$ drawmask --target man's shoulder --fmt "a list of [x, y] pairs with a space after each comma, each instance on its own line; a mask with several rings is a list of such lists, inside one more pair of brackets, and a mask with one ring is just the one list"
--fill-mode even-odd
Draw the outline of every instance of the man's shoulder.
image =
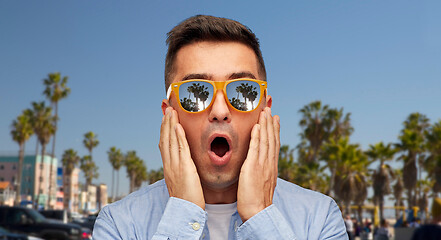
[[[123, 239], [135, 239], [137, 235], [140, 236], [146, 236], [150, 232], [154, 233], [162, 215], [169, 198], [168, 191], [164, 179], [151, 185], [142, 188], [132, 193], [120, 200], [105, 206], [100, 212], [95, 223], [94, 239], [98, 236], [97, 238], [104, 239], [112, 239], [116, 236], [120, 236]], [[148, 224], [145, 223], [148, 219]]]
[[297, 207], [302, 207], [305, 209], [314, 210], [324, 210], [329, 208], [336, 204], [334, 200], [330, 197], [326, 195], [319, 192], [304, 188], [300, 186], [295, 184], [279, 178], [277, 182], [275, 198], [276, 203], [284, 206], [289, 208], [291, 205], [295, 205], [297, 209]]
[[293, 183], [288, 182], [282, 179], [278, 179], [273, 201], [274, 204], [297, 235], [298, 239], [305, 239], [307, 238], [320, 239], [324, 236], [340, 236], [342, 240], [346, 234], [346, 228], [340, 211], [334, 200], [330, 197], [318, 192], [304, 188]]
[[296, 200], [301, 199], [307, 199], [309, 203], [309, 201], [332, 201], [334, 200], [330, 197], [322, 193], [308, 189], [302, 187], [298, 185], [279, 178], [278, 178], [276, 190], [277, 194], [282, 195], [279, 197], [288, 198], [293, 198], [293, 196]]
[[104, 207], [106, 210], [115, 213], [117, 212], [126, 213], [134, 211], [136, 212], [145, 210], [146, 211], [150, 211], [154, 208], [164, 209], [169, 197], [167, 188], [164, 180], [160, 180], [150, 185], [143, 187], [138, 190], [119, 200]]

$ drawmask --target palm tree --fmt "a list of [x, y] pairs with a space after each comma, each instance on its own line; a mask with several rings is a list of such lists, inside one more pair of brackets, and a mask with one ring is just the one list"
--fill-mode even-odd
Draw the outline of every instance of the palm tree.
[[295, 175], [295, 171], [294, 154], [293, 155], [294, 149], [289, 149], [291, 148], [287, 145], [282, 145], [280, 148], [279, 154], [278, 165], [278, 177], [290, 182], [294, 182]]
[[366, 154], [373, 162], [379, 160], [380, 162], [378, 169], [374, 171], [373, 178], [374, 199], [377, 200], [373, 202], [378, 203], [380, 211], [379, 210], [380, 219], [383, 219], [384, 197], [391, 192], [390, 185], [391, 180], [394, 174], [392, 168], [384, 162], [392, 160], [396, 152], [390, 143], [386, 145], [382, 142], [376, 143], [378, 144], [368, 146], [370, 147]]
[[[43, 93], [50, 102], [55, 111], [54, 114], [54, 118], [55, 132], [53, 133], [52, 146], [52, 155], [51, 164], [52, 166], [55, 156], [55, 151], [56, 135], [58, 116], [58, 102], [62, 99], [67, 97], [70, 93], [70, 89], [66, 86], [68, 78], [67, 76], [62, 78], [60, 72], [55, 72], [57, 73], [52, 73], [48, 74], [48, 78], [44, 80], [45, 89]], [[53, 183], [51, 180], [49, 183], [49, 193], [53, 192], [52, 191], [52, 187]], [[53, 173], [53, 167], [50, 170], [50, 179], [52, 179]], [[50, 199], [48, 197], [48, 206], [51, 207], [49, 204]]]
[[148, 180], [148, 177], [147, 168], [142, 160], [138, 163], [138, 167], [136, 171], [136, 176], [134, 180], [134, 185], [135, 189], [139, 189], [141, 187], [142, 183]]
[[73, 172], [75, 168], [80, 161], [80, 157], [78, 156], [77, 151], [76, 151], [72, 149], [67, 149], [69, 150], [65, 150], [62, 157], [62, 164], [64, 169], [64, 173], [68, 176], [70, 176]]
[[[78, 164], [80, 162], [80, 158], [75, 150], [71, 149], [67, 149], [69, 150], [65, 150], [62, 156], [62, 165], [64, 170], [64, 174], [69, 177], [70, 180], [71, 178], [71, 176], [75, 168]], [[67, 200], [69, 200], [70, 196], [68, 199], [65, 194], [64, 200], [64, 204], [63, 204], [65, 209], [69, 208], [69, 204]]]
[[429, 155], [425, 162], [425, 168], [428, 172], [428, 176], [434, 183], [432, 188], [434, 197], [437, 197], [439, 192], [441, 192], [441, 119], [439, 121], [433, 124], [429, 129], [426, 134], [427, 145], [426, 145], [429, 152]]
[[428, 192], [429, 192], [431, 187], [433, 184], [427, 177], [426, 179], [422, 179], [418, 180], [417, 185], [420, 190], [421, 188], [423, 193], [419, 196], [418, 200], [417, 205], [419, 208], [419, 212], [421, 213], [425, 221], [425, 219], [427, 215], [428, 201]]
[[87, 193], [88, 191], [89, 186], [92, 184], [92, 180], [98, 178], [99, 176], [98, 172], [98, 168], [93, 161], [91, 156], [89, 155], [87, 155], [82, 158], [81, 157], [80, 168], [83, 172], [86, 180], [85, 189], [85, 190], [87, 197], [87, 202], [89, 202], [89, 194]]
[[329, 108], [326, 113], [323, 119], [323, 126], [326, 138], [320, 150], [320, 154], [319, 158], [327, 163], [326, 165], [330, 173], [329, 188], [329, 195], [335, 198], [334, 190], [336, 169], [337, 167], [338, 159], [335, 158], [335, 154], [338, 149], [338, 143], [340, 139], [346, 137], [348, 138], [352, 133], [354, 129], [351, 125], [350, 120], [350, 113], [343, 114], [343, 108], [338, 109], [334, 108]]
[[368, 186], [367, 178], [368, 174], [368, 167], [371, 162], [368, 159], [364, 153], [360, 148], [358, 144], [349, 144], [349, 138], [341, 138], [337, 143], [337, 150], [335, 154], [336, 155], [337, 169], [335, 177], [335, 181], [334, 190], [337, 197], [342, 200], [345, 206], [345, 209], [349, 214], [350, 210], [350, 203], [356, 200], [356, 197], [361, 198], [360, 196], [364, 195], [364, 192]]
[[163, 168], [162, 167], [158, 170], [150, 170], [148, 174], [148, 178], [149, 184], [152, 184], [164, 178]]
[[94, 132], [90, 131], [84, 134], [83, 144], [89, 152], [89, 155], [92, 161], [92, 152], [95, 147], [99, 144], [99, 142], [97, 138], [97, 136]]
[[142, 182], [143, 181], [147, 180], [146, 168], [142, 159], [141, 159], [136, 155], [136, 151], [128, 151], [125, 157], [124, 165], [126, 166], [127, 174], [130, 180], [130, 187], [129, 191], [132, 192], [138, 187], [139, 187]]
[[[44, 174], [44, 159], [46, 152], [46, 146], [56, 129], [54, 123], [54, 118], [52, 115], [52, 107], [46, 107], [44, 102], [32, 102], [33, 110], [33, 115], [31, 119], [34, 131], [37, 136], [39, 142], [42, 147], [41, 152], [40, 177], [38, 182], [38, 186], [36, 189], [38, 190], [37, 199], [37, 206], [40, 201], [40, 195], [43, 191], [41, 184]], [[48, 197], [49, 199], [51, 194], [49, 191]], [[50, 178], [49, 181], [53, 181]], [[52, 165], [49, 166], [52, 168]]]
[[86, 191], [88, 190], [88, 186], [91, 185], [93, 179], [95, 179], [99, 177], [98, 170], [98, 168], [92, 160], [91, 156], [89, 155], [87, 155], [82, 158], [81, 159], [80, 168], [83, 172], [86, 179], [86, 183], [85, 187]]
[[18, 171], [16, 183], [16, 193], [15, 204], [17, 207], [20, 203], [21, 198], [21, 182], [23, 166], [24, 158], [25, 143], [34, 133], [31, 121], [31, 114], [30, 110], [24, 110], [22, 114], [18, 116], [16, 120], [14, 120], [11, 126], [11, 135], [13, 140], [18, 143], [19, 147], [19, 156]]
[[328, 123], [325, 119], [328, 113], [329, 106], [327, 105], [322, 106], [321, 101], [315, 101], [303, 107], [299, 112], [303, 115], [299, 123], [299, 124], [303, 131], [300, 135], [301, 135], [303, 145], [299, 145], [298, 148], [303, 148], [305, 152], [304, 156], [306, 157], [305, 159], [299, 158], [299, 161], [308, 163], [311, 162], [317, 163], [322, 145], [328, 140], [329, 134], [326, 130], [327, 128], [324, 124]]
[[415, 190], [417, 182], [421, 177], [422, 166], [417, 167], [417, 163], [421, 162], [423, 158], [425, 150], [425, 133], [429, 125], [429, 119], [424, 115], [417, 112], [409, 115], [403, 124], [404, 126], [399, 137], [400, 142], [396, 146], [403, 154], [398, 158], [404, 162], [403, 173], [403, 181], [404, 185], [407, 190], [408, 200], [408, 207], [416, 206], [418, 193]]
[[[401, 169], [397, 169], [393, 171], [395, 176], [396, 182], [393, 187], [393, 193], [395, 201], [395, 207], [401, 207], [404, 205], [402, 201], [402, 194], [404, 189], [404, 185], [402, 175], [402, 171]], [[400, 218], [399, 217], [399, 211], [397, 210], [395, 210], [396, 219]]]
[[[95, 164], [92, 157], [92, 152], [93, 150], [99, 143], [97, 136], [94, 132], [90, 131], [84, 134], [83, 145], [85, 146], [89, 153], [90, 154], [85, 156], [81, 159], [81, 163], [80, 167], [81, 169], [84, 173], [86, 179], [85, 190], [87, 193], [88, 189], [89, 185], [91, 185], [94, 178], [98, 178], [99, 174], [98, 173], [98, 168]], [[87, 194], [87, 202], [89, 202], [89, 195]]]
[[[350, 113], [343, 114], [343, 108], [338, 109], [334, 108], [330, 108], [332, 109], [328, 109], [326, 116], [324, 120], [326, 123], [324, 124], [325, 130], [328, 136], [327, 142], [333, 141], [337, 142], [343, 137], [349, 137], [352, 133], [354, 129], [351, 125], [350, 120]], [[329, 184], [330, 195], [333, 196], [334, 183], [336, 168], [336, 162], [330, 159], [325, 156], [321, 156], [321, 159], [325, 161], [331, 174]]]
[[115, 200], [114, 187], [114, 172], [117, 171], [117, 194], [118, 196], [119, 177], [119, 170], [123, 164], [124, 160], [124, 157], [120, 150], [113, 146], [110, 149], [107, 153], [108, 153], [109, 162], [111, 163], [113, 169], [112, 174], [112, 197], [113, 201]]
[[324, 125], [327, 127], [327, 132], [329, 132], [329, 137], [337, 141], [342, 137], [349, 137], [352, 133], [354, 130], [350, 122], [350, 115], [352, 114], [348, 113], [344, 114], [343, 112], [343, 108], [338, 109], [334, 108], [330, 108], [327, 112], [326, 120], [330, 122]]

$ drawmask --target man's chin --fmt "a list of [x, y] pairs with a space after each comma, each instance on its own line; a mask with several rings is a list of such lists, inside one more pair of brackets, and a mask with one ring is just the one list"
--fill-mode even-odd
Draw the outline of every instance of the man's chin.
[[201, 180], [202, 187], [217, 191], [222, 191], [227, 190], [231, 188], [237, 188], [238, 178], [238, 176], [230, 176], [229, 174], [223, 173], [218, 173], [216, 174], [212, 174], [203, 176]]

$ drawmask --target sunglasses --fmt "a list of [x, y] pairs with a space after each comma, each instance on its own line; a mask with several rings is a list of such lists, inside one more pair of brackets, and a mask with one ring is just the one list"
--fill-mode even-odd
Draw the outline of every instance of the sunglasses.
[[262, 80], [248, 79], [241, 78], [227, 81], [216, 81], [193, 79], [175, 83], [172, 83], [167, 90], [167, 99], [170, 99], [171, 93], [173, 91], [181, 108], [185, 111], [191, 113], [198, 113], [203, 111], [210, 107], [213, 104], [217, 90], [222, 90], [228, 105], [240, 112], [250, 112], [258, 108], [261, 102], [262, 96], [262, 92], [266, 94], [267, 82]]

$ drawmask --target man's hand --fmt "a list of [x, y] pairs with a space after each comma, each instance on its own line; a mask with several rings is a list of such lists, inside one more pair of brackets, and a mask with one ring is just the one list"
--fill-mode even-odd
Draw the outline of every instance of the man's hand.
[[159, 146], [163, 162], [164, 170], [164, 176], [170, 197], [174, 197], [186, 200], [194, 203], [203, 209], [205, 209], [205, 202], [201, 185], [197, 170], [193, 161], [191, 158], [190, 150], [186, 139], [185, 132], [181, 125], [178, 122], [178, 116], [176, 111], [172, 107], [168, 107], [162, 120]]
[[261, 113], [257, 124], [252, 128], [250, 144], [246, 160], [245, 160], [240, 173], [238, 186], [237, 205], [238, 211], [243, 223], [256, 214], [272, 204], [273, 196], [277, 181], [278, 166], [278, 158], [280, 146], [280, 118], [277, 116], [272, 117], [270, 108], [266, 107]]

